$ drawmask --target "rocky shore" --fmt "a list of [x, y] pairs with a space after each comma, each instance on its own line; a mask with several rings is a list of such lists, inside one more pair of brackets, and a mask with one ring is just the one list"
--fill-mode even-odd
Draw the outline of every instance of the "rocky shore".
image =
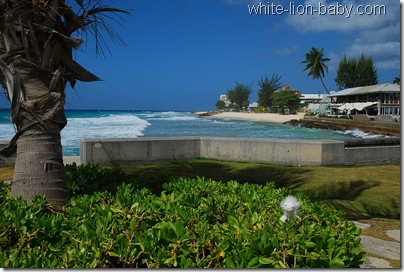
[[358, 129], [366, 132], [383, 135], [400, 137], [401, 133], [401, 128], [400, 123], [384, 122], [361, 122], [357, 120], [352, 120], [341, 119], [343, 120], [328, 118], [305, 117], [298, 120], [291, 120], [284, 123], [289, 124], [294, 126], [298, 126], [310, 128], [326, 129], [333, 130], [339, 130], [344, 131], [350, 129]]

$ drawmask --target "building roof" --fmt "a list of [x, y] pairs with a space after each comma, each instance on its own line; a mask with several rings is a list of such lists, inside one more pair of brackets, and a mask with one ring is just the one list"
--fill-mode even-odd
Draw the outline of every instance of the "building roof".
[[257, 102], [252, 102], [254, 103], [250, 103], [248, 107], [253, 108], [257, 108], [259, 106]]
[[368, 86], [361, 87], [357, 87], [345, 89], [335, 93], [330, 94], [330, 96], [334, 97], [339, 96], [347, 96], [363, 94], [370, 93], [399, 93], [400, 91], [400, 86], [396, 84], [384, 83], [386, 84], [380, 84]]
[[300, 99], [303, 100], [309, 100], [309, 99], [313, 100], [317, 99], [315, 100], [319, 100], [323, 99], [323, 95], [319, 94], [301, 94]]

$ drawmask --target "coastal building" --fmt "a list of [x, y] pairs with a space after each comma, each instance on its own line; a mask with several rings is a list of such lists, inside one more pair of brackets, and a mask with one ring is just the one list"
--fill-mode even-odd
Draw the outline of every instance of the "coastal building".
[[330, 94], [330, 97], [334, 98], [332, 103], [330, 105], [331, 111], [335, 114], [342, 112], [363, 113], [369, 115], [385, 115], [400, 116], [400, 85], [386, 83], [384, 84], [380, 84], [368, 86], [350, 88], [333, 93]]
[[317, 103], [321, 101], [324, 97], [323, 95], [319, 94], [301, 94], [300, 99], [300, 103], [303, 104]]
[[250, 103], [248, 107], [248, 108], [252, 109], [260, 107], [259, 106], [257, 102], [252, 102], [254, 103]]
[[221, 94], [219, 100], [224, 102], [226, 107], [228, 107], [231, 103], [228, 98], [226, 94]]

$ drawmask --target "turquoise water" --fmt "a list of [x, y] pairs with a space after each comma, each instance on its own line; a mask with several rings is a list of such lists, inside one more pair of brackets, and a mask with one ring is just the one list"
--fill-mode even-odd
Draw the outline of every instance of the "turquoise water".
[[[347, 131], [343, 132], [295, 127], [289, 125], [261, 122], [227, 120], [196, 116], [190, 112], [166, 111], [123, 111], [67, 110], [66, 115], [69, 122], [62, 132], [62, 143], [64, 155], [73, 156], [79, 155], [79, 150], [80, 138], [125, 138], [148, 137], [183, 136], [213, 136], [236, 137], [261, 138], [306, 139], [314, 140], [319, 139], [344, 139], [356, 137], [378, 137], [378, 135], [374, 135], [355, 130]], [[9, 112], [3, 109], [0, 113], [0, 140], [10, 140], [14, 135], [14, 129], [9, 119]]]

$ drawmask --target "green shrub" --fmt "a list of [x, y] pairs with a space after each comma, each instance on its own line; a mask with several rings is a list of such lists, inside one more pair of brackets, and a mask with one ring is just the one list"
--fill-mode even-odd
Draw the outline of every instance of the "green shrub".
[[[346, 221], [343, 213], [312, 202], [301, 194], [295, 195], [302, 204], [297, 220], [283, 222], [279, 220], [283, 213], [279, 204], [291, 191], [284, 189], [276, 189], [272, 182], [265, 186], [231, 181], [227, 183], [217, 182], [199, 177], [194, 179], [184, 178], [174, 178], [170, 180], [161, 180], [161, 193], [156, 194], [144, 186], [114, 170], [101, 169], [97, 166], [82, 166], [78, 172], [90, 174], [90, 178], [72, 175], [88, 188], [98, 188], [94, 193], [74, 194], [67, 205], [59, 209], [52, 208], [42, 197], [35, 197], [30, 207], [20, 198], [12, 198], [6, 189], [0, 190], [0, 267], [11, 268], [84, 268], [105, 267], [109, 268], [138, 267], [158, 268], [163, 267], [199, 268], [206, 267], [216, 268], [325, 267], [357, 267], [364, 262], [365, 255], [360, 246], [361, 229]], [[119, 179], [128, 178], [111, 190], [100, 191], [101, 186], [83, 182], [89, 180], [96, 184], [95, 176], [106, 183], [116, 183], [114, 176]], [[77, 193], [81, 188], [74, 188]]]

